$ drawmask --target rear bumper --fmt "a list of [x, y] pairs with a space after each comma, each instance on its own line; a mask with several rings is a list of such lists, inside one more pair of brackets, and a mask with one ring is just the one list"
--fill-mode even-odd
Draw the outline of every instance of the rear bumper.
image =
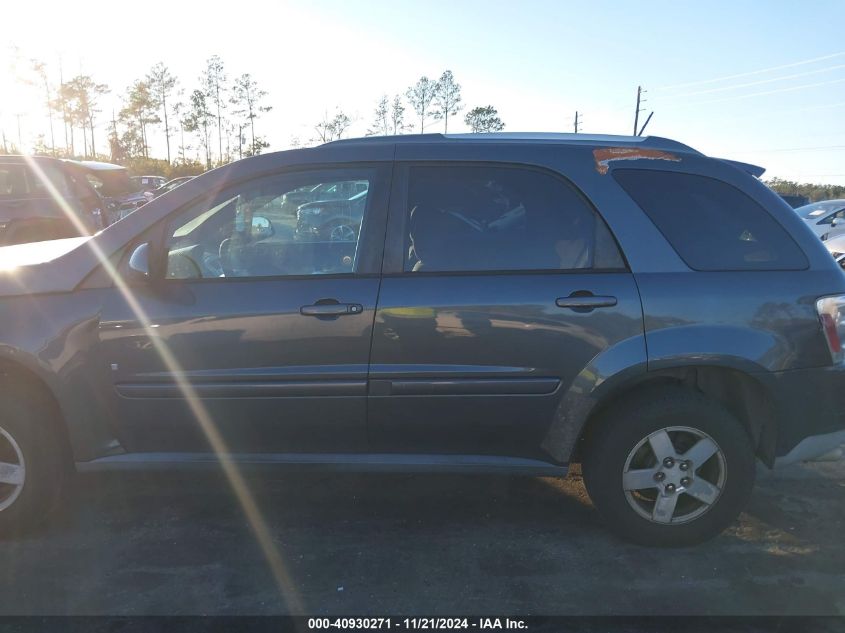
[[845, 430], [841, 430], [835, 432], [819, 435], [808, 436], [802, 440], [786, 454], [775, 459], [775, 468], [777, 468], [798, 462], [805, 461], [810, 461], [830, 453], [845, 444]]
[[771, 391], [777, 416], [777, 439], [774, 454], [774, 465], [778, 466], [814, 459], [836, 449], [845, 442], [845, 365], [774, 373], [775, 380]]

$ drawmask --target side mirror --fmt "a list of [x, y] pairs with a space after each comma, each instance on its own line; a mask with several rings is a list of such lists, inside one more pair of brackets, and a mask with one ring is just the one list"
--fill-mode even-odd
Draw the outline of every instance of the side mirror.
[[263, 239], [274, 235], [274, 230], [271, 222], [268, 218], [261, 216], [254, 216], [252, 219], [251, 228], [253, 237], [260, 239]]
[[150, 256], [150, 243], [143, 243], [136, 247], [129, 259], [128, 266], [133, 279], [142, 280], [148, 280], [150, 277], [149, 260]]
[[831, 221], [831, 227], [835, 227], [839, 224], [840, 220], [840, 218], [834, 217]]

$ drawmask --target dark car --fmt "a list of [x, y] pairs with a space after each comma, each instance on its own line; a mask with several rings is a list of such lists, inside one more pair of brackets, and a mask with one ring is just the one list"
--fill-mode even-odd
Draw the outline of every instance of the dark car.
[[83, 173], [77, 169], [73, 163], [52, 158], [15, 156], [0, 156], [0, 246], [55, 239], [94, 233], [103, 227], [102, 214], [103, 202], [87, 181]]
[[[612, 530], [638, 543], [688, 545], [716, 535], [733, 521], [751, 495], [757, 460], [770, 467], [821, 456], [845, 441], [845, 275], [799, 216], [755, 177], [761, 168], [708, 157], [678, 142], [652, 137], [486, 134], [430, 135], [358, 139], [245, 159], [199, 176], [93, 237], [0, 249], [0, 399], [0, 527], [15, 532], [46, 515], [71, 470], [219, 465], [241, 496], [250, 494], [239, 470], [251, 466], [563, 476], [579, 462], [590, 497]], [[362, 220], [352, 240], [298, 240], [295, 219], [280, 204], [288, 194], [323, 184], [366, 182]]]
[[98, 193], [104, 199], [105, 213], [104, 224], [109, 225], [114, 223], [148, 202], [150, 198], [128, 174], [127, 169], [119, 165], [95, 161], [77, 161], [75, 163]]
[[782, 199], [794, 209], [801, 207], [808, 204], [810, 202], [809, 198], [805, 195], [779, 194]]
[[303, 204], [316, 201], [335, 200], [345, 200], [366, 190], [368, 183], [361, 181], [350, 181], [346, 182], [336, 182], [320, 183], [316, 185], [310, 184], [287, 193], [280, 200], [282, 209], [295, 215], [299, 207]]

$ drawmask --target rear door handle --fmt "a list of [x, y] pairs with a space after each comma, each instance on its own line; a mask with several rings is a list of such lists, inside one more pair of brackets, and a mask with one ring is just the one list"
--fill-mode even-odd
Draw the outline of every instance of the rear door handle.
[[347, 315], [350, 314], [361, 314], [363, 311], [363, 307], [361, 304], [349, 303], [318, 303], [300, 307], [300, 313], [305, 316], [326, 317]]
[[557, 298], [555, 302], [556, 306], [562, 308], [578, 309], [583, 310], [591, 310], [595, 308], [606, 307], [612, 307], [617, 305], [617, 298], [612, 296], [597, 296], [591, 295], [577, 296], [572, 296]]

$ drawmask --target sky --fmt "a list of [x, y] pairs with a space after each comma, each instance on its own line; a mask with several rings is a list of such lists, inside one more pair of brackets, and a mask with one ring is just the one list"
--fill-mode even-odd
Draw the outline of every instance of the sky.
[[[97, 130], [98, 150], [106, 154], [106, 134], [113, 110], [119, 110], [127, 87], [160, 60], [167, 64], [187, 93], [195, 88], [208, 56], [219, 54], [230, 78], [248, 71], [268, 93], [273, 110], [256, 122], [257, 132], [270, 140], [270, 151], [288, 149], [295, 137], [304, 142], [315, 136], [314, 124], [341, 109], [355, 120], [346, 136], [366, 135], [380, 96], [402, 94], [423, 75], [436, 79], [447, 68], [461, 85], [464, 111], [450, 119], [449, 132], [468, 132], [462, 116], [474, 106], [494, 105], [509, 131], [572, 132], [576, 110], [582, 115], [581, 131], [587, 133], [632, 134], [637, 86], [645, 89], [640, 125], [651, 111], [655, 112], [645, 133], [672, 138], [712, 155], [766, 166], [766, 177], [845, 185], [845, 0], [733, 0], [652, 2], [535, 0], [325, 0], [234, 3], [209, 0], [199, 3], [149, 0], [136, 4], [79, 0], [75, 2], [14, 2], [4, 9], [4, 39], [0, 55], [0, 126], [11, 143], [21, 138], [26, 149], [48, 128], [42, 92], [21, 83], [31, 57], [46, 62], [51, 81], [58, 84], [60, 63], [65, 79], [82, 71], [112, 89], [102, 100]], [[164, 133], [160, 130], [151, 136], [152, 154], [164, 157]], [[443, 121], [427, 124], [425, 132], [443, 131]], [[416, 122], [409, 107], [405, 118]]]

